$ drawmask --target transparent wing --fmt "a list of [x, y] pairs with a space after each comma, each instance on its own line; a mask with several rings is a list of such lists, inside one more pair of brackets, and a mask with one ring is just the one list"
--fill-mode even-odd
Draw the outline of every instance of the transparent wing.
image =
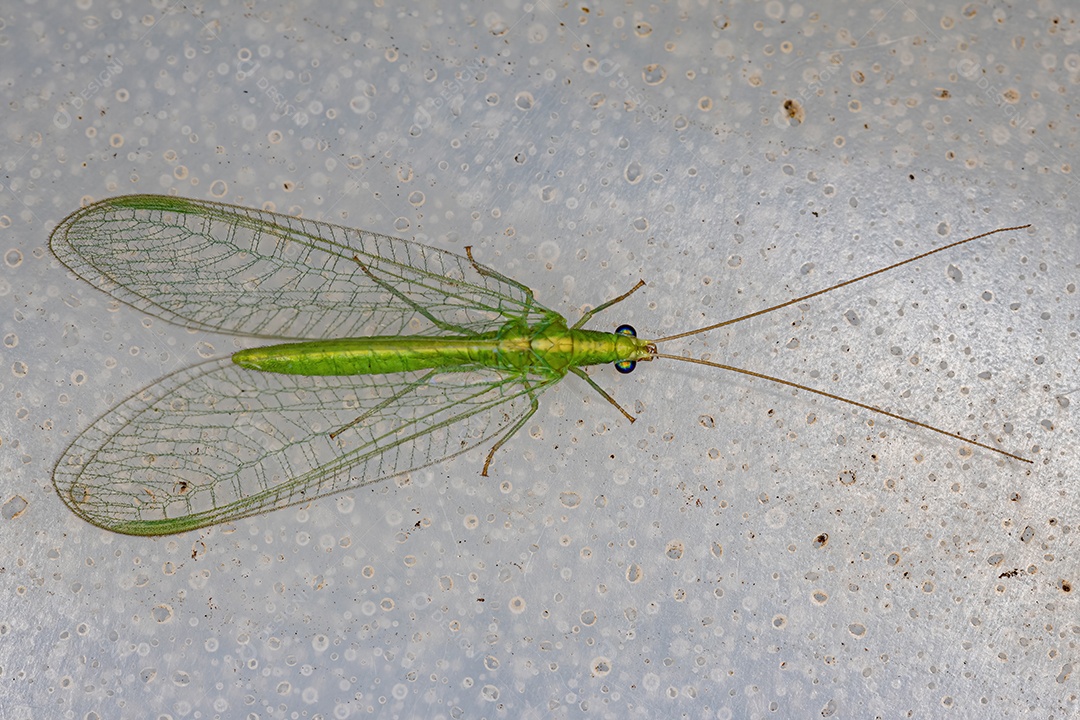
[[101, 528], [132, 535], [165, 535], [243, 518], [381, 481], [423, 467], [493, 441], [533, 409], [537, 396], [560, 377], [533, 378], [499, 373], [488, 368], [459, 372], [431, 371], [403, 374], [399, 382], [389, 383], [381, 376], [313, 377], [251, 372], [224, 357], [168, 376], [112, 409], [76, 438], [55, 467], [54, 480], [58, 494], [78, 516]]
[[513, 317], [534, 325], [552, 312], [534, 302], [530, 289], [464, 257], [411, 241], [326, 223], [220, 203], [154, 195], [134, 195], [107, 199], [73, 213], [57, 226], [49, 239], [52, 252], [79, 277], [125, 303], [154, 316], [185, 327], [275, 339], [317, 339], [379, 335], [426, 334], [449, 330], [464, 334], [491, 332]]

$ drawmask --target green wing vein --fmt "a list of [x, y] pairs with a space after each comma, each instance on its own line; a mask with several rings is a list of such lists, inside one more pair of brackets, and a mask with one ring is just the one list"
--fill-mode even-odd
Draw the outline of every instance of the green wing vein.
[[[495, 440], [529, 410], [535, 398], [557, 379], [538, 379], [528, 387], [518, 375], [504, 375], [490, 369], [402, 374], [399, 383], [388, 383], [381, 376], [315, 377], [251, 372], [223, 357], [170, 375], [118, 405], [75, 439], [53, 472], [58, 494], [75, 513], [92, 524], [129, 535], [163, 535], [238, 519], [370, 484], [419, 469]], [[330, 434], [359, 418], [363, 419], [331, 440]]]
[[[444, 325], [465, 334], [491, 332], [513, 317], [536, 323], [552, 312], [533, 302], [526, 289], [495, 274], [483, 274], [465, 257], [411, 241], [322, 222], [231, 205], [163, 196], [146, 195], [111, 198], [83, 208], [59, 223], [49, 241], [54, 254], [78, 276], [121, 301], [155, 317], [189, 328], [278, 340], [322, 339], [371, 335], [431, 334], [443, 331], [416, 310], [418, 305]], [[398, 291], [392, 294], [363, 271], [357, 260], [375, 276]]]
[[[54, 483], [61, 498], [80, 517], [103, 528], [134, 535], [170, 534], [242, 518], [406, 474], [500, 438], [535, 407], [536, 397], [561, 376], [504, 371], [478, 366], [389, 375], [314, 377], [254, 372], [223, 358], [174, 373], [116, 406], [75, 438], [54, 469]], [[163, 196], [138, 195], [107, 199], [73, 213], [56, 227], [49, 241], [54, 254], [79, 277], [139, 311], [184, 327], [278, 340], [311, 340], [372, 335], [421, 335], [455, 331], [464, 335], [494, 332], [510, 320], [533, 325], [558, 316], [535, 302], [528, 288], [456, 254], [410, 241], [326, 223], [219, 203]]]

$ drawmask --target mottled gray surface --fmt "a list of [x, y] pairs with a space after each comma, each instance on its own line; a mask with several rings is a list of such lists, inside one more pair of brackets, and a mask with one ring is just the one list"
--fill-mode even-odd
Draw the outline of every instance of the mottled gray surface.
[[[14, 4], [0, 14], [0, 86], [5, 109], [0, 154], [0, 398], [0, 675], [0, 718], [475, 717], [1073, 717], [1078, 711], [1077, 398], [1076, 96], [1080, 73], [1076, 12], [1066, 2], [991, 8], [981, 4], [535, 4], [359, 3], [341, 12], [316, 4], [113, 4], [87, 1]], [[531, 425], [496, 455], [491, 478], [480, 478], [481, 451], [413, 475], [410, 486], [387, 484], [203, 532], [156, 540], [113, 536], [75, 518], [52, 491], [51, 468], [73, 436], [116, 403], [165, 374], [236, 349], [243, 341], [188, 332], [118, 305], [67, 273], [47, 252], [48, 231], [84, 201], [131, 192], [173, 193], [274, 209], [419, 239], [454, 252], [471, 243], [479, 260], [533, 287], [539, 300], [572, 318], [644, 278], [649, 287], [597, 318], [595, 328], [630, 322], [655, 337], [743, 314], [993, 227], [1031, 223], [1033, 229], [988, 238], [873, 280], [673, 347], [867, 401], [994, 443], [1033, 459], [1028, 466], [838, 403], [712, 370], [658, 361], [626, 377], [600, 367], [591, 376], [640, 418], [633, 426], [574, 377], [546, 395]]]

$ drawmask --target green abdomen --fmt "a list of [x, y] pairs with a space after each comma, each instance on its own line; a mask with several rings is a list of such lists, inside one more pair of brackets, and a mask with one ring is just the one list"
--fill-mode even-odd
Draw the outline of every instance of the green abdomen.
[[396, 373], [473, 363], [488, 365], [497, 364], [494, 339], [481, 339], [469, 337], [377, 336], [291, 343], [240, 351], [233, 355], [233, 361], [240, 366], [261, 371], [288, 374], [323, 376]]

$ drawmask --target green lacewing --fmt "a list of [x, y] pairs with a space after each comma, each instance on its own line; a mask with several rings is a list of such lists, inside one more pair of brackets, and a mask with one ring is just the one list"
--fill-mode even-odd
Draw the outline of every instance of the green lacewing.
[[1002, 228], [953, 243], [803, 297], [738, 318], [655, 340], [640, 339], [627, 324], [610, 333], [583, 329], [593, 316], [642, 288], [645, 282], [585, 313], [575, 324], [537, 302], [532, 289], [474, 261], [470, 247], [463, 256], [406, 240], [322, 222], [215, 202], [156, 195], [129, 195], [102, 200], [70, 214], [53, 231], [49, 244], [56, 257], [77, 276], [135, 309], [185, 328], [266, 340], [274, 343], [196, 365], [165, 377], [111, 409], [75, 438], [54, 467], [56, 492], [75, 514], [94, 525], [128, 535], [168, 535], [256, 515], [406, 474], [479, 447], [489, 448], [481, 474], [487, 475], [494, 454], [534, 415], [541, 394], [571, 372], [631, 420], [635, 419], [585, 373], [583, 366], [612, 362], [620, 372], [630, 372], [638, 362], [664, 358], [728, 370], [834, 399], [1026, 462], [1017, 455], [885, 410], [778, 378], [706, 360], [660, 353], [658, 344], [736, 323], [816, 296], [975, 239], [1028, 227]]

